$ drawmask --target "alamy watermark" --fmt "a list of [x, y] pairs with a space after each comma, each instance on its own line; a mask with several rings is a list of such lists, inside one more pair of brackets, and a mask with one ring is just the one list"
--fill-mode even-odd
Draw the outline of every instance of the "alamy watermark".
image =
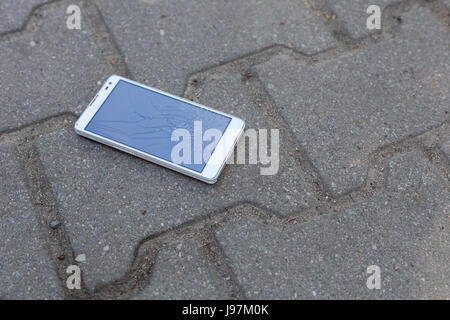
[[66, 25], [69, 30], [80, 30], [81, 28], [81, 11], [79, 6], [73, 4], [68, 6], [66, 10], [66, 14], [69, 15], [66, 21]]
[[371, 15], [367, 18], [366, 25], [367, 29], [372, 30], [376, 29], [377, 30], [381, 29], [381, 8], [377, 5], [370, 5], [367, 9], [367, 13]]
[[79, 266], [75, 265], [71, 265], [66, 268], [66, 273], [69, 274], [69, 275], [66, 281], [66, 285], [69, 290], [73, 290], [75, 289], [80, 290], [81, 288], [81, 271]]
[[[225, 157], [229, 156], [227, 164], [261, 164], [260, 175], [274, 175], [278, 173], [279, 167], [279, 129], [270, 129], [270, 147], [268, 139], [269, 137], [267, 129], [246, 129], [237, 145], [236, 152], [228, 154], [235, 141], [224, 136], [220, 130], [213, 128], [209, 128], [203, 132], [203, 128], [202, 121], [194, 121], [193, 130], [193, 135], [186, 129], [179, 128], [173, 131], [171, 137], [171, 141], [178, 143], [171, 149], [171, 161], [179, 165], [186, 164], [201, 164], [211, 161], [220, 165]], [[248, 156], [247, 158], [246, 146], [248, 140]], [[214, 157], [210, 157], [214, 154]]]
[[367, 274], [371, 274], [370, 275], [367, 279], [366, 284], [367, 288], [371, 290], [376, 289], [381, 289], [381, 270], [379, 266], [375, 265], [372, 265], [367, 267]]

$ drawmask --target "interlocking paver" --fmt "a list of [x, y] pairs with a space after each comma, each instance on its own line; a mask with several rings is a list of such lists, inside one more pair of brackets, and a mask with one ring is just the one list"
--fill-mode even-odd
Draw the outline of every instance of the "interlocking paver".
[[209, 276], [208, 269], [199, 254], [198, 249], [192, 241], [188, 241], [172, 247], [166, 248], [159, 252], [157, 261], [152, 270], [151, 283], [134, 299], [226, 299], [215, 286]]
[[[86, 254], [87, 260], [83, 265], [84, 279], [89, 287], [117, 278], [124, 273], [131, 262], [134, 247], [146, 236], [223, 209], [243, 201], [249, 201], [271, 210], [287, 215], [312, 202], [314, 196], [313, 187], [309, 182], [310, 178], [298, 168], [290, 152], [295, 152], [295, 145], [273, 117], [268, 116], [270, 111], [251, 102], [241, 84], [239, 75], [223, 75], [205, 83], [200, 101], [246, 119], [248, 128], [270, 128], [280, 127], [280, 168], [278, 174], [271, 176], [261, 176], [259, 165], [227, 165], [216, 185], [208, 185], [129, 155], [77, 136], [73, 131], [65, 130], [41, 137], [36, 144], [57, 200], [75, 252]], [[111, 250], [104, 254], [103, 249], [108, 244]]]
[[78, 111], [87, 104], [95, 93], [98, 81], [106, 78], [113, 72], [101, 57], [101, 51], [95, 44], [92, 32], [89, 28], [87, 23], [82, 23], [82, 30], [68, 30], [66, 24], [67, 17], [65, 13], [68, 3], [55, 3], [47, 10], [43, 11], [40, 23], [36, 28], [22, 36], [14, 37], [10, 40], [0, 39], [0, 89], [2, 93], [0, 97], [0, 130], [9, 129], [56, 114], [66, 111]]
[[177, 94], [181, 94], [188, 75], [199, 70], [249, 53], [256, 50], [275, 44], [289, 45], [303, 52], [311, 54], [335, 45], [334, 40], [317, 19], [303, 1], [286, 0], [276, 1], [264, 0], [234, 1], [205, 0], [192, 2], [172, 0], [168, 1], [148, 1], [140, 0], [120, 1], [100, 0], [98, 5], [116, 39], [134, 78], [155, 87]]
[[404, 14], [402, 24], [396, 38], [347, 55], [311, 65], [300, 64], [289, 56], [278, 56], [257, 67], [258, 73], [299, 140], [306, 150], [332, 192], [339, 194], [360, 186], [364, 180], [367, 169], [368, 155], [381, 146], [424, 131], [438, 125], [447, 118], [450, 102], [449, 81], [450, 83], [450, 52], [448, 48], [450, 37], [447, 27], [436, 20], [428, 9], [423, 8]]
[[27, 193], [20, 169], [15, 159], [16, 155], [16, 149], [14, 145], [9, 143], [1, 143], [0, 148], [0, 229], [0, 251], [1, 255], [0, 264], [0, 297], [6, 299], [57, 299], [62, 298], [62, 290], [54, 267], [39, 235], [39, 225], [31, 206], [30, 199]]
[[[448, 181], [438, 176], [424, 156], [418, 152], [395, 155], [388, 163], [387, 187], [382, 194], [343, 211], [325, 215], [305, 224], [289, 225], [283, 230], [248, 219], [222, 226], [217, 232], [217, 238], [232, 262], [232, 267], [247, 295], [250, 299], [269, 298], [299, 299], [304, 298], [448, 298], [450, 286], [446, 270], [450, 260], [449, 249], [450, 206]], [[371, 264], [381, 267], [381, 290], [370, 290], [366, 287], [367, 269]]]
[[4, 0], [0, 2], [0, 34], [16, 30], [22, 27], [25, 22], [30, 14], [33, 8], [36, 6], [50, 1], [51, 0]]
[[[378, 30], [371, 30], [367, 28], [367, 19], [371, 16], [367, 12], [368, 7], [371, 5], [375, 5], [379, 6], [382, 12], [389, 5], [401, 2], [401, 0], [329, 0], [325, 0], [326, 5], [336, 14], [337, 18], [341, 22], [352, 38], [357, 39], [368, 35]], [[313, 6], [317, 6], [317, 0], [308, 0]], [[381, 25], [382, 29], [385, 26]]]

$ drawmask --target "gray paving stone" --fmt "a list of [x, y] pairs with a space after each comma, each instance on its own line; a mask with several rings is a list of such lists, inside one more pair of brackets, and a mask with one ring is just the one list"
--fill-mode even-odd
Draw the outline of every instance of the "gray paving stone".
[[400, 31], [396, 38], [344, 56], [311, 65], [305, 65], [297, 62], [289, 56], [278, 56], [257, 68], [258, 73], [286, 119], [333, 193], [340, 194], [357, 187], [363, 183], [367, 169], [368, 155], [381, 146], [424, 131], [445, 121], [450, 103], [450, 92], [448, 84], [450, 80], [450, 52], [448, 48], [450, 37], [447, 27], [434, 19], [428, 9], [423, 8], [404, 15]]
[[[401, 0], [329, 0], [325, 0], [328, 7], [334, 11], [340, 21], [341, 21], [352, 38], [357, 39], [368, 35], [376, 31], [367, 29], [367, 19], [371, 16], [367, 12], [367, 8], [371, 5], [378, 5], [383, 13], [384, 9], [389, 5], [401, 2]], [[313, 2], [315, 0], [307, 0]], [[381, 25], [382, 29], [383, 25]]]
[[150, 284], [138, 295], [134, 299], [142, 300], [167, 299], [222, 299], [227, 298], [222, 296], [210, 279], [207, 268], [198, 252], [198, 248], [190, 240], [170, 248], [165, 248], [159, 252], [157, 261], [152, 271], [152, 276]]
[[445, 154], [450, 161], [450, 139], [447, 140], [441, 143], [440, 147], [441, 149]]
[[[248, 201], [268, 209], [287, 215], [314, 201], [313, 187], [308, 182], [308, 178], [296, 165], [293, 157], [288, 155], [289, 150], [295, 152], [295, 145], [281, 129], [280, 167], [278, 174], [271, 176], [260, 176], [260, 165], [227, 165], [216, 185], [208, 185], [78, 136], [71, 130], [63, 130], [38, 139], [36, 145], [59, 205], [75, 254], [85, 253], [88, 259], [82, 266], [84, 279], [89, 287], [112, 280], [123, 275], [132, 261], [134, 247], [144, 237], [201, 216], [222, 210], [239, 202]], [[205, 84], [200, 100], [223, 111], [246, 117], [248, 128], [275, 128], [276, 122], [266, 115], [270, 112], [252, 104], [240, 84], [240, 77], [225, 75]], [[105, 245], [111, 247], [107, 253], [102, 252]]]
[[334, 40], [317, 19], [303, 1], [286, 0], [276, 1], [265, 0], [261, 1], [256, 0], [244, 1], [234, 0], [230, 1], [208, 0], [197, 1], [159, 0], [140, 0], [120, 1], [100, 0], [97, 4], [116, 39], [134, 78], [155, 87], [177, 94], [181, 94], [188, 75], [201, 69], [247, 54], [256, 50], [276, 44], [289, 45], [305, 53], [314, 53], [335, 45]]
[[16, 30], [22, 27], [28, 17], [31, 13], [32, 9], [36, 6], [43, 3], [49, 2], [49, 0], [4, 0], [0, 2], [0, 34], [3, 33]]
[[[447, 267], [450, 261], [449, 249], [450, 206], [448, 181], [439, 177], [422, 154], [411, 152], [394, 156], [388, 164], [387, 188], [382, 194], [341, 212], [325, 214], [305, 224], [289, 225], [283, 230], [248, 219], [222, 226], [217, 232], [217, 238], [232, 262], [232, 267], [249, 299], [343, 299], [347, 298], [388, 299], [431, 298], [448, 299], [450, 295]], [[366, 287], [367, 269], [371, 264], [381, 267], [381, 290], [370, 290]]]
[[27, 193], [20, 169], [15, 159], [16, 151], [14, 144], [2, 143], [0, 147], [0, 239], [0, 250], [1, 254], [0, 265], [0, 297], [4, 299], [61, 299], [63, 293], [55, 269], [39, 236], [38, 223], [31, 208], [30, 199]]
[[82, 30], [68, 30], [66, 24], [67, 16], [65, 12], [68, 3], [53, 4], [49, 9], [43, 12], [40, 23], [36, 28], [22, 36], [7, 40], [0, 40], [0, 89], [2, 93], [0, 97], [0, 130], [9, 129], [59, 113], [66, 111], [76, 111], [85, 106], [93, 96], [98, 87], [97, 82], [106, 78], [113, 72], [100, 57], [101, 51], [96, 45], [91, 31], [86, 23], [82, 23]]

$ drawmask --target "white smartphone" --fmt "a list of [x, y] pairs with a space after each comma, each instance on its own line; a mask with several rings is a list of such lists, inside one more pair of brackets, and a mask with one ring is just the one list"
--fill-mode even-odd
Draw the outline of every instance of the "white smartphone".
[[243, 131], [245, 123], [242, 119], [227, 114], [141, 84], [114, 74], [105, 83], [75, 124], [75, 131], [80, 135], [192, 177], [211, 184], [216, 182]]

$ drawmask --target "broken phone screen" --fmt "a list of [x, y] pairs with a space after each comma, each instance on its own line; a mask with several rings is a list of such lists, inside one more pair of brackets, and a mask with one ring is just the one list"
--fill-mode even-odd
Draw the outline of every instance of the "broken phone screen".
[[[170, 97], [158, 92], [124, 81], [120, 80], [87, 125], [85, 130], [138, 150], [177, 164], [197, 172], [202, 172], [208, 160], [208, 153], [204, 153], [203, 150], [213, 151], [219, 140], [218, 134], [224, 134], [230, 122], [231, 118], [207, 109]], [[216, 134], [207, 134], [212, 132]]]

